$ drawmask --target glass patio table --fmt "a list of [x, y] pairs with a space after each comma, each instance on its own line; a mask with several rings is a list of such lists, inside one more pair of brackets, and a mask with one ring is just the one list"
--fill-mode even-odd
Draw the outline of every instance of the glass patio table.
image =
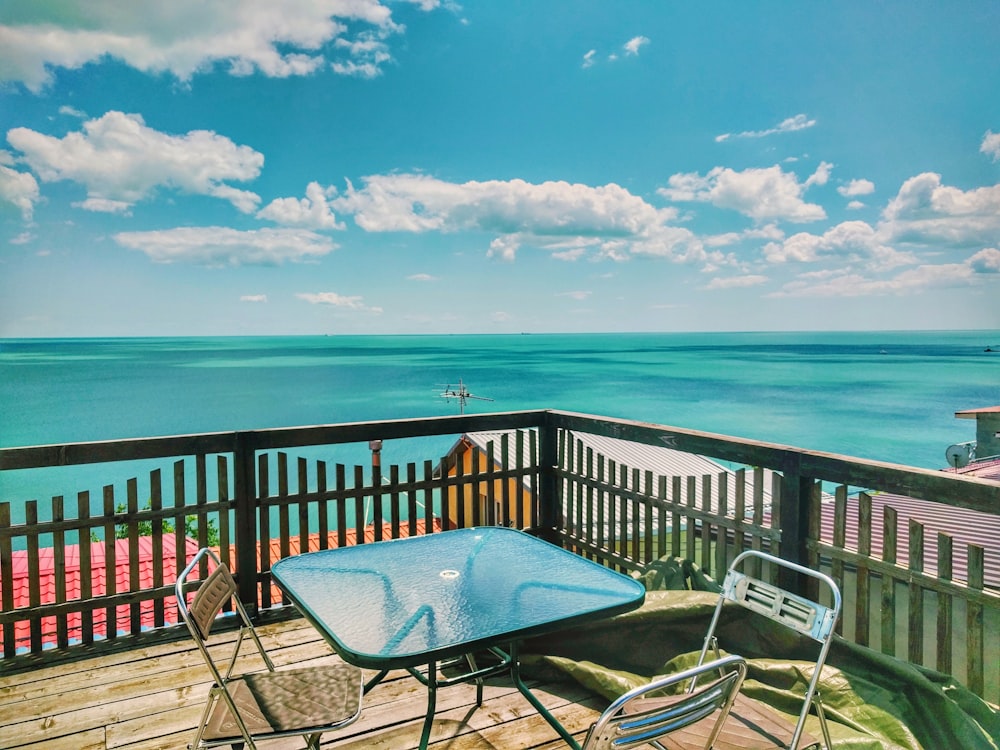
[[[508, 670], [516, 687], [569, 745], [580, 748], [570, 733], [552, 716], [524, 683], [519, 670], [518, 643], [521, 639], [608, 617], [637, 608], [644, 601], [644, 587], [637, 581], [526, 533], [506, 527], [475, 527], [303, 554], [276, 562], [271, 570], [274, 581], [343, 659], [360, 667], [379, 671], [366, 685], [367, 692], [392, 669], [406, 669], [428, 687], [428, 704], [419, 747], [427, 747], [435, 710], [437, 688], [461, 682], [478, 682], [477, 701], [482, 704], [482, 678]], [[468, 670], [454, 677], [438, 679], [439, 668], [456, 661], [465, 662]], [[496, 657], [480, 669], [473, 655], [489, 652]]]

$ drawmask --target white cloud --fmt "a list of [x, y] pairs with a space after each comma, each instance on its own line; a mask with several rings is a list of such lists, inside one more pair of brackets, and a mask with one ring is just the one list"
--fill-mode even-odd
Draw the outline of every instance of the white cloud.
[[862, 261], [871, 268], [886, 269], [916, 263], [916, 258], [911, 254], [898, 251], [880, 241], [878, 233], [867, 223], [860, 221], [848, 221], [834, 226], [821, 235], [801, 233], [790, 236], [782, 242], [771, 242], [764, 247], [763, 251], [766, 261], [773, 263], [798, 262], [810, 263], [832, 258], [852, 262]]
[[522, 180], [451, 183], [420, 174], [368, 176], [360, 190], [349, 184], [344, 194], [330, 202], [338, 212], [352, 214], [358, 226], [369, 232], [440, 232], [479, 231], [496, 235], [487, 255], [512, 262], [522, 244], [529, 243], [561, 252], [590, 245], [607, 258], [618, 252], [654, 254], [681, 260], [696, 260], [703, 256], [703, 246], [689, 230], [667, 225], [677, 215], [675, 210], [655, 207], [616, 184], [594, 187], [563, 182], [528, 183]]
[[634, 56], [638, 55], [641, 47], [650, 43], [650, 39], [644, 36], [635, 36], [623, 45], [626, 55], [630, 55]]
[[15, 245], [21, 245], [26, 244], [35, 239], [36, 235], [30, 232], [26, 231], [20, 233], [9, 240], [9, 243]]
[[[54, 68], [76, 69], [109, 56], [146, 73], [169, 72], [183, 82], [222, 63], [232, 75], [260, 74], [279, 78], [313, 73], [329, 61], [334, 70], [351, 74], [375, 75], [390, 57], [382, 40], [403, 29], [392, 21], [390, 8], [378, 0], [301, 0], [277, 3], [272, 0], [175, 0], [143, 3], [141, 12], [123, 12], [119, 0], [90, 0], [59, 10], [46, 3], [22, 3], [17, 23], [0, 25], [0, 81], [18, 81], [36, 92], [51, 82]], [[439, 6], [432, 0], [415, 3], [424, 11]]]
[[596, 49], [590, 49], [583, 57], [582, 67], [585, 69], [594, 66], [594, 58], [596, 54]]
[[424, 273], [418, 273], [406, 277], [407, 280], [421, 282], [429, 282], [438, 281], [439, 278], [430, 274]]
[[967, 260], [968, 264], [974, 272], [984, 274], [1000, 274], [1000, 250], [993, 248], [986, 248], [976, 253]]
[[587, 252], [587, 248], [582, 246], [558, 251], [552, 253], [552, 257], [557, 260], [572, 262], [576, 261], [585, 256]]
[[491, 258], [495, 257], [507, 262], [513, 262], [516, 258], [516, 253], [521, 245], [521, 239], [519, 234], [513, 234], [496, 238], [491, 241], [486, 256]]
[[740, 232], [731, 232], [715, 235], [710, 235], [702, 238], [706, 247], [726, 247], [747, 240], [764, 239], [774, 241], [782, 240], [785, 236], [784, 232], [775, 224], [768, 224], [760, 227], [752, 227]]
[[8, 203], [14, 206], [21, 214], [23, 220], [29, 223], [32, 219], [34, 207], [40, 199], [40, 192], [38, 184], [34, 176], [29, 173], [17, 171], [0, 163], [0, 204]]
[[379, 314], [383, 312], [383, 308], [365, 305], [361, 296], [348, 296], [333, 292], [321, 292], [319, 293], [297, 293], [295, 296], [312, 304], [326, 305], [342, 309]]
[[817, 278], [818, 284], [811, 279], [801, 279], [786, 285], [783, 289], [767, 296], [776, 297], [850, 297], [894, 295], [919, 293], [933, 288], [963, 288], [990, 281], [995, 284], [1000, 277], [1000, 250], [987, 249], [977, 253], [961, 263], [939, 264], [927, 264], [903, 271], [894, 277], [883, 279], [874, 279], [852, 272], [835, 273], [823, 278]]
[[1000, 236], [1000, 184], [965, 191], [941, 184], [941, 175], [934, 173], [923, 173], [904, 182], [897, 195], [884, 209], [879, 230], [889, 241], [928, 245], [961, 246], [985, 246], [995, 244]]
[[830, 173], [834, 165], [825, 161], [821, 161], [816, 170], [804, 183], [804, 187], [807, 188], [813, 185], [818, 185], [823, 186], [828, 182]]
[[736, 288], [744, 288], [761, 285], [768, 281], [768, 277], [760, 275], [747, 274], [742, 276], [726, 277], [727, 278], [719, 277], [713, 278], [704, 288], [707, 290], [722, 290]]
[[864, 195], [868, 195], [874, 192], [875, 188], [874, 183], [866, 179], [853, 179], [848, 184], [839, 186], [837, 190], [839, 194], [845, 197], [854, 197]]
[[253, 180], [260, 172], [265, 157], [248, 146], [238, 146], [229, 139], [210, 131], [196, 130], [180, 136], [166, 134], [148, 127], [140, 115], [111, 111], [99, 118], [85, 122], [82, 130], [58, 139], [23, 127], [8, 130], [7, 138], [11, 145], [23, 153], [23, 160], [45, 182], [69, 180], [84, 184], [88, 198], [79, 205], [88, 210], [122, 213], [139, 201], [149, 197], [160, 187], [176, 189], [187, 193], [213, 196], [228, 201], [245, 214], [255, 210], [260, 199], [256, 194], [231, 187], [225, 182]]
[[592, 292], [588, 290], [576, 290], [574, 291], [564, 292], [555, 294], [558, 297], [567, 297], [577, 301], [581, 301], [585, 300], [592, 295]]
[[239, 298], [241, 302], [254, 303], [267, 303], [268, 299], [266, 294], [259, 294], [255, 295], [243, 295]]
[[736, 134], [726, 133], [715, 137], [716, 142], [722, 142], [732, 138], [760, 138], [772, 135], [797, 131], [813, 127], [818, 123], [815, 119], [810, 119], [804, 114], [798, 114], [784, 120], [776, 126], [765, 130], [755, 131], [744, 131]]
[[826, 213], [820, 205], [803, 202], [802, 195], [808, 185], [824, 181], [830, 166], [824, 161], [804, 185], [793, 172], [785, 172], [777, 165], [767, 168], [750, 168], [740, 172], [725, 167], [715, 167], [704, 176], [697, 173], [678, 173], [669, 178], [667, 188], [660, 188], [657, 192], [669, 200], [708, 202], [718, 207], [735, 210], [755, 220], [785, 220], [793, 222], [809, 222], [826, 218]]
[[59, 112], [60, 114], [81, 119], [86, 119], [86, 115], [83, 111], [68, 105], [59, 106]]
[[497, 311], [492, 313], [490, 317], [491, 321], [497, 323], [503, 323], [511, 321], [513, 318], [513, 316], [507, 312], [503, 311]]
[[318, 182], [310, 182], [306, 189], [306, 195], [303, 199], [291, 198], [283, 198], [275, 199], [256, 214], [257, 218], [264, 218], [286, 226], [293, 226], [319, 230], [330, 229], [342, 230], [346, 227], [342, 223], [338, 223], [327, 199], [335, 197], [337, 192], [333, 187], [324, 188]]
[[1000, 133], [994, 133], [991, 131], [987, 131], [980, 147], [980, 151], [985, 154], [992, 157], [993, 161], [1000, 160]]
[[866, 204], [861, 201], [855, 200], [851, 200], [846, 206], [847, 209], [852, 210], [858, 210], [864, 208]]
[[121, 246], [142, 252], [155, 262], [162, 263], [186, 262], [213, 267], [251, 265], [275, 265], [285, 262], [299, 262], [329, 254], [338, 246], [328, 238], [305, 230], [264, 228], [259, 230], [241, 231], [226, 227], [181, 227], [168, 230], [118, 233], [113, 237]]

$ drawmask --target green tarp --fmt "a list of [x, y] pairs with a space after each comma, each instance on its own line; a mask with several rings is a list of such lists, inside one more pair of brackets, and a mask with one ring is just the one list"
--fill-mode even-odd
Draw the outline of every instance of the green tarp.
[[[842, 750], [1000, 750], [1000, 713], [950, 677], [835, 638], [819, 684], [835, 748]], [[663, 560], [652, 565], [641, 578], [649, 589], [644, 606], [632, 613], [525, 642], [525, 672], [559, 670], [610, 701], [631, 688], [695, 664], [717, 600], [717, 585], [689, 561]], [[796, 720], [819, 646], [737, 605], [725, 606], [717, 632], [722, 651], [744, 655], [751, 667], [742, 692], [787, 714], [792, 722]], [[805, 728], [815, 737], [822, 736], [814, 712]]]

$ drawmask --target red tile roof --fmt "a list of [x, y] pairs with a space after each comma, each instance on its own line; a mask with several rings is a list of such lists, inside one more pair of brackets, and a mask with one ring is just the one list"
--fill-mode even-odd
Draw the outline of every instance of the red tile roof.
[[[177, 561], [175, 536], [163, 535], [159, 565], [154, 565], [153, 537], [145, 536], [137, 539], [138, 574], [135, 586], [131, 586], [129, 540], [115, 540], [113, 593], [153, 589], [154, 567], [164, 571], [163, 585], [172, 585], [177, 575], [198, 550], [197, 541], [186, 538], [181, 561]], [[34, 597], [30, 589], [30, 556], [27, 550], [14, 551], [12, 563], [13, 606], [15, 610], [57, 602], [57, 580], [54, 549], [46, 546], [38, 551], [38, 590]], [[68, 544], [65, 548], [65, 594], [61, 601], [73, 602], [81, 599], [81, 581], [80, 546]], [[107, 561], [103, 542], [90, 543], [90, 596], [95, 597], [107, 594]], [[41, 639], [44, 648], [58, 644], [57, 620], [53, 615], [41, 619]], [[66, 616], [67, 637], [72, 644], [83, 639], [83, 616], [77, 611]], [[31, 622], [20, 620], [14, 624], [16, 650], [27, 649], [31, 646]], [[153, 599], [138, 603], [141, 629], [157, 626]], [[106, 608], [93, 610], [92, 632], [95, 639], [107, 638]], [[117, 606], [114, 618], [115, 631], [122, 634], [130, 630], [131, 606]], [[164, 600], [162, 625], [179, 623], [174, 597], [168, 597]], [[271, 539], [269, 546], [270, 563], [282, 558], [279, 539]], [[320, 533], [309, 535], [307, 543], [308, 551], [320, 550]], [[300, 554], [300, 539], [296, 536], [289, 540], [289, 555]], [[370, 524], [364, 531], [365, 543], [375, 542], [375, 526]], [[388, 539], [393, 536], [391, 523], [384, 523], [381, 538]], [[337, 547], [337, 533], [328, 534], [327, 548]], [[271, 603], [281, 602], [280, 590], [272, 586]], [[426, 533], [426, 523], [421, 519], [416, 522], [417, 534]], [[398, 530], [399, 537], [409, 536], [408, 527], [405, 521]], [[356, 545], [356, 533], [347, 532], [347, 545]], [[442, 531], [441, 521], [435, 518], [432, 524], [432, 531]], [[258, 562], [261, 549], [258, 543]]]
[[[30, 558], [27, 550], [14, 551], [12, 563], [13, 605], [17, 609], [57, 602], [57, 577], [54, 549], [46, 546], [38, 551], [38, 591], [33, 593], [30, 589]], [[154, 588], [154, 567], [153, 537], [139, 537], [136, 543], [138, 551], [138, 574], [133, 586], [130, 570], [130, 542], [126, 539], [115, 540], [114, 548], [114, 583], [110, 593], [117, 593]], [[92, 597], [108, 594], [107, 575], [108, 564], [103, 541], [89, 544], [90, 564], [89, 581]], [[80, 600], [82, 577], [80, 560], [81, 550], [79, 545], [68, 545], [65, 549], [65, 593], [62, 601]], [[177, 573], [175, 537], [164, 534], [159, 566], [166, 576]], [[57, 641], [57, 617], [51, 616], [41, 619], [41, 638], [44, 646], [56, 645]], [[81, 612], [72, 612], [66, 616], [67, 636], [71, 642], [82, 640], [83, 625]], [[30, 622], [18, 621], [14, 625], [16, 648], [29, 648], [31, 641]], [[93, 610], [92, 631], [96, 640], [107, 636], [106, 608]], [[138, 603], [141, 626], [144, 630], [155, 625], [153, 600]], [[116, 607], [114, 623], [117, 632], [126, 632], [130, 622], [130, 605]], [[165, 603], [164, 614], [166, 625], [177, 622], [176, 607], [171, 596]], [[197, 542], [187, 538], [180, 564], [182, 568], [198, 549]], [[173, 578], [161, 582], [165, 585], [172, 584]]]

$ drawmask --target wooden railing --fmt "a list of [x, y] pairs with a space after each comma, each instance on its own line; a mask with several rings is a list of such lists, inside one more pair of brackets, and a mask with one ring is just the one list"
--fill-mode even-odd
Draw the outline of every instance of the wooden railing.
[[[841, 583], [848, 605], [841, 623], [841, 634], [860, 643], [954, 675], [993, 703], [1000, 698], [1000, 656], [992, 634], [1000, 630], [1000, 592], [984, 578], [985, 562], [999, 553], [973, 544], [963, 551], [965, 580], [953, 575], [953, 544], [942, 538], [934, 565], [924, 565], [919, 525], [910, 524], [905, 566], [896, 561], [897, 518], [891, 507], [885, 511], [883, 539], [872, 545], [872, 495], [894, 493], [996, 515], [1000, 510], [1000, 483], [652, 424], [556, 411], [533, 411], [77, 444], [0, 449], [0, 472], [153, 459], [148, 475], [128, 479], [123, 490], [82, 488], [73, 503], [59, 497], [23, 504], [23, 521], [13, 523], [11, 502], [0, 503], [0, 670], [125, 643], [129, 644], [176, 635], [173, 579], [196, 548], [214, 545], [237, 573], [241, 598], [263, 617], [272, 615], [281, 595], [269, 580], [272, 561], [302, 551], [490, 522], [529, 528], [567, 547], [623, 571], [634, 571], [664, 554], [688, 557], [717, 578], [741, 548], [769, 549], [792, 561], [826, 569]], [[489, 460], [467, 467], [439, 455], [391, 467], [347, 466], [316, 458], [316, 447], [478, 432], [510, 431], [489, 449]], [[582, 446], [578, 437], [587, 433], [699, 454], [732, 464], [736, 470], [698, 476], [658, 476], [644, 466], [614, 462]], [[457, 497], [483, 498], [483, 503], [448, 502]], [[527, 514], [516, 496], [531, 498]]]

